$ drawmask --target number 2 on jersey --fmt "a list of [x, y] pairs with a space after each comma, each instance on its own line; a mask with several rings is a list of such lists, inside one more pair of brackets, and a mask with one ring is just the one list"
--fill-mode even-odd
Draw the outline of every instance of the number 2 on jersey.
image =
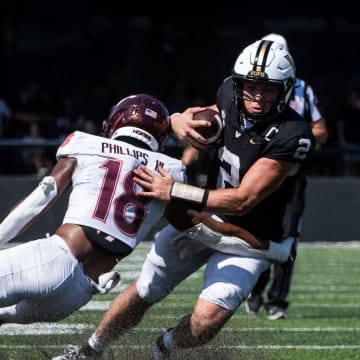
[[299, 159], [304, 160], [310, 151], [311, 147], [311, 141], [308, 139], [302, 138], [300, 139], [299, 140], [299, 145], [294, 154], [293, 157]]

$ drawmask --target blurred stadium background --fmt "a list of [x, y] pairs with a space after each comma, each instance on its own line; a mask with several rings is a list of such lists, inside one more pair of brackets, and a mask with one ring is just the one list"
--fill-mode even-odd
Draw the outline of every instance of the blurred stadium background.
[[216, 90], [223, 79], [229, 75], [234, 62], [241, 49], [249, 43], [269, 32], [278, 32], [286, 37], [297, 66], [297, 74], [310, 82], [316, 90], [327, 120], [330, 132], [329, 140], [325, 146], [321, 166], [316, 171], [322, 175], [336, 175], [340, 172], [336, 154], [337, 139], [335, 125], [338, 106], [345, 98], [349, 86], [360, 86], [360, 69], [357, 55], [360, 51], [360, 24], [357, 16], [329, 16], [261, 15], [238, 4], [219, 4], [216, 15], [183, 14], [186, 7], [176, 6], [170, 15], [132, 15], [124, 2], [95, 1], [51, 2], [39, 1], [7, 0], [1, 3], [0, 41], [1, 75], [0, 97], [12, 98], [22, 85], [36, 81], [47, 98], [44, 106], [53, 107], [42, 111], [59, 112], [64, 98], [71, 98], [75, 103], [74, 107], [85, 116], [98, 121], [108, 114], [110, 104], [133, 92], [150, 92], [164, 101], [171, 111], [180, 111], [190, 104], [209, 104], [214, 102]]

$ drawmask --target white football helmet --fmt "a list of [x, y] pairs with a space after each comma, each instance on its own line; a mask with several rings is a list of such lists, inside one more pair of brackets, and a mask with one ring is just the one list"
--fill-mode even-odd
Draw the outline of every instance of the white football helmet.
[[278, 100], [269, 114], [255, 117], [249, 116], [255, 121], [261, 121], [266, 120], [284, 112], [290, 100], [294, 87], [296, 79], [295, 70], [295, 64], [293, 58], [283, 45], [277, 42], [266, 40], [258, 40], [245, 48], [240, 54], [236, 60], [233, 68], [232, 77], [234, 84], [234, 99], [239, 111], [245, 111], [243, 104], [242, 87], [244, 81], [269, 82], [281, 85], [282, 90]]
[[285, 50], [289, 51], [289, 50], [288, 46], [287, 41], [284, 36], [281, 35], [276, 33], [269, 33], [261, 38], [261, 40], [268, 40], [276, 42], [282, 45], [285, 49]]

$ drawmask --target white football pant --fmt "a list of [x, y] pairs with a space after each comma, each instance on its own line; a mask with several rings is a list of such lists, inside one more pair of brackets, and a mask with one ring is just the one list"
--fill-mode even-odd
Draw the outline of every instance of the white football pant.
[[[160, 232], [147, 256], [137, 283], [137, 288], [140, 296], [148, 302], [153, 303], [160, 301], [168, 294], [183, 280], [205, 265], [204, 282], [202, 290], [199, 297], [231, 311], [235, 311], [248, 296], [255, 285], [261, 273], [270, 266], [272, 261], [265, 259], [226, 254], [206, 247], [202, 244], [195, 246], [193, 239], [186, 239], [182, 242], [181, 251], [179, 251], [178, 242], [175, 238], [179, 238], [179, 232], [169, 224]], [[188, 249], [184, 249], [188, 240]]]
[[0, 251], [0, 322], [27, 323], [46, 321], [56, 321], [66, 317], [87, 303], [92, 297], [95, 292], [94, 287], [84, 273], [81, 265], [71, 252], [62, 238], [54, 234], [53, 236], [29, 242]]

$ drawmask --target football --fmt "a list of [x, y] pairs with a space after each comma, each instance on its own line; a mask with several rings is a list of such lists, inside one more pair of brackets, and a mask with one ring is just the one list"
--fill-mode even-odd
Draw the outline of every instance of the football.
[[206, 120], [211, 122], [211, 126], [209, 127], [202, 126], [195, 129], [197, 132], [207, 139], [209, 145], [213, 145], [218, 141], [222, 134], [223, 124], [219, 113], [211, 108], [206, 109], [201, 111], [194, 114], [193, 119], [196, 120]]

